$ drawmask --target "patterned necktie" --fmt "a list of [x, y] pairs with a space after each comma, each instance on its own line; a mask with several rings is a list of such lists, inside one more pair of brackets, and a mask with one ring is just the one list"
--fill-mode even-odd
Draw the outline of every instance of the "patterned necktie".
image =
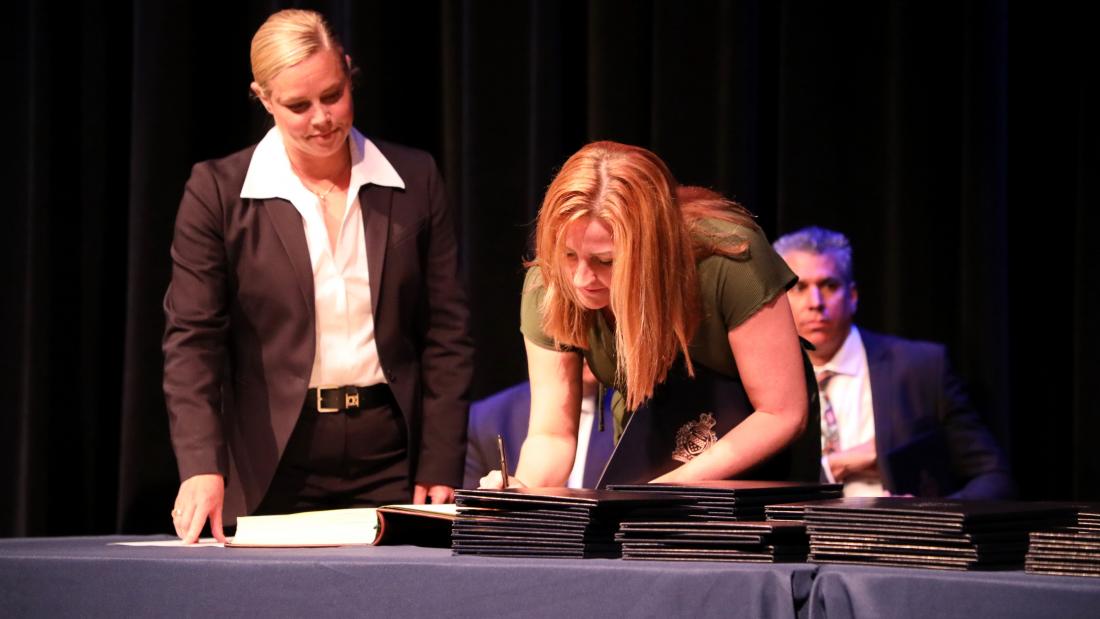
[[815, 376], [818, 380], [821, 408], [822, 455], [827, 455], [839, 450], [840, 442], [839, 429], [834, 410], [826, 390], [832, 378], [836, 376], [836, 372], [829, 370], [823, 370]]

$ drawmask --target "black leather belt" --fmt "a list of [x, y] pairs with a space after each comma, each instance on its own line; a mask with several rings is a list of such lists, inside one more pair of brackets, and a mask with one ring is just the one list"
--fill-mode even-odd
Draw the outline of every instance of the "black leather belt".
[[391, 399], [391, 392], [387, 384], [377, 384], [365, 387], [351, 386], [310, 388], [307, 392], [305, 408], [322, 413], [337, 413], [352, 409], [369, 408], [389, 403]]

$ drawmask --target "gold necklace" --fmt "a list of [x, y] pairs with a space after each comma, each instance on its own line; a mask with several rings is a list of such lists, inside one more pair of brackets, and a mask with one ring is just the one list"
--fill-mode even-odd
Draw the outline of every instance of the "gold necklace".
[[291, 164], [292, 171], [298, 176], [299, 180], [306, 189], [318, 197], [318, 204], [323, 208], [327, 208], [327, 196], [337, 187], [337, 183], [333, 182], [329, 188], [323, 192], [320, 192], [313, 189], [306, 183], [305, 176], [292, 161]]
[[327, 196], [337, 187], [336, 183], [333, 183], [328, 189], [323, 192], [318, 192], [311, 189], [310, 191], [318, 197], [319, 203], [322, 207], [327, 207]]

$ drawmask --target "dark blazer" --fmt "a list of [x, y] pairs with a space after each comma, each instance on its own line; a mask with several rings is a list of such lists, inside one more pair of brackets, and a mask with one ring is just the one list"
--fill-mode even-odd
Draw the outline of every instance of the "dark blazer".
[[[970, 499], [1011, 498], [1017, 493], [1006, 458], [980, 417], [970, 404], [961, 380], [952, 372], [944, 346], [935, 343], [905, 340], [860, 329], [868, 363], [879, 468], [885, 488], [896, 493], [900, 478], [924, 475], [930, 494], [940, 485], [958, 488], [951, 496]], [[935, 479], [937, 466], [954, 480]], [[896, 470], [899, 466], [927, 468], [931, 474], [913, 470]], [[937, 462], [919, 462], [920, 458], [941, 460]]]
[[[473, 403], [470, 407], [464, 488], [477, 488], [481, 477], [489, 472], [500, 468], [496, 437], [499, 433], [504, 438], [510, 474], [514, 474], [522, 444], [527, 435], [530, 410], [530, 384], [525, 381]], [[600, 433], [598, 416], [594, 417], [592, 429], [586, 455], [583, 483], [585, 488], [595, 488], [614, 446], [612, 425], [610, 419], [610, 390], [604, 408], [606, 428]]]
[[[255, 146], [227, 157], [195, 165], [181, 200], [172, 247], [173, 276], [164, 301], [166, 316], [164, 385], [173, 444], [182, 480], [199, 473], [220, 473], [228, 478], [224, 511], [227, 523], [255, 509], [262, 500], [303, 405], [315, 353], [313, 274], [301, 217], [292, 204], [284, 199], [241, 199], [240, 192]], [[431, 155], [415, 149], [374, 141], [405, 182], [405, 190], [366, 184], [360, 189], [377, 347], [382, 368], [407, 425], [411, 482], [457, 486], [462, 480], [468, 388], [472, 373], [472, 344], [468, 334], [468, 307], [457, 276], [457, 246], [440, 176]]]

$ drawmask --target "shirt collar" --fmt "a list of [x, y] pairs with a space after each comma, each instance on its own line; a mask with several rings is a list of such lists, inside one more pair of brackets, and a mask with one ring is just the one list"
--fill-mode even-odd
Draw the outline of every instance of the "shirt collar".
[[836, 374], [852, 376], [857, 376], [861, 371], [863, 351], [862, 339], [856, 326], [852, 325], [848, 335], [840, 348], [834, 356], [822, 366], [814, 366], [815, 374], [819, 374], [823, 371], [830, 371]]
[[[262, 199], [279, 197], [291, 200], [303, 190], [302, 185], [292, 170], [280, 131], [274, 126], [258, 144], [253, 153], [240, 194], [242, 198]], [[349, 134], [348, 146], [352, 164], [349, 189], [349, 193], [358, 192], [360, 187], [369, 184], [405, 189], [405, 185], [400, 175], [375, 144], [353, 127]]]

